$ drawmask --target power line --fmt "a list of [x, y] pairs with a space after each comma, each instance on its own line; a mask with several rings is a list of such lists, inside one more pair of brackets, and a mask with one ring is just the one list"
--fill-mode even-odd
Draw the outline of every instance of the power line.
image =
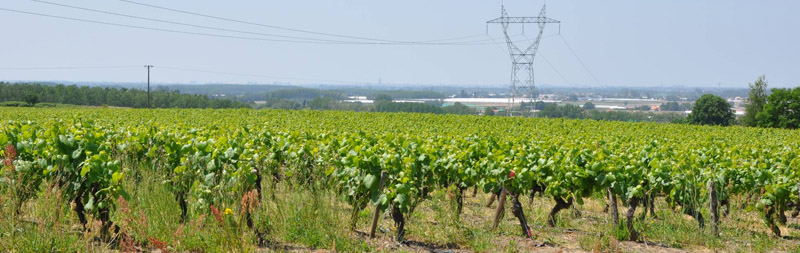
[[158, 28], [124, 24], [93, 20], [54, 15], [32, 12], [4, 8], [0, 8], [0, 10], [17, 13], [61, 19], [91, 23], [122, 27], [165, 32], [203, 36], [246, 40], [250, 40], [274, 42], [294, 43], [307, 44], [330, 44], [345, 45], [349, 44], [366, 45], [439, 45], [461, 45], [465, 46], [474, 45], [487, 45], [492, 43], [478, 43], [486, 40], [469, 41], [452, 43], [391, 43], [369, 42], [349, 42], [345, 41], [337, 42], [335, 41], [331, 42], [307, 40], [294, 40], [272, 39], [228, 35], [226, 35], [178, 30]]
[[45, 14], [25, 11], [2, 8], [0, 10], [25, 14], [32, 15], [61, 19], [76, 21], [99, 24], [114, 26], [157, 31], [204, 36], [215, 37], [238, 39], [280, 42], [300, 43], [321, 44], [326, 44], [324, 43], [309, 41], [283, 40], [258, 38], [234, 36], [213, 34], [193, 32], [147, 27], [114, 23], [92, 20]]
[[[304, 40], [336, 43], [349, 44], [365, 44], [369, 42], [366, 42], [321, 39], [304, 37], [289, 36], [263, 33], [246, 31], [231, 29], [186, 23], [138, 16], [100, 10], [70, 5], [51, 2], [40, 0], [29, 0], [35, 2], [69, 8], [82, 10], [86, 11], [137, 19], [163, 23], [206, 29], [247, 34], [290, 39]], [[476, 37], [482, 35], [474, 35], [470, 36], [466, 36], [462, 37], [423, 42], [393, 43], [379, 43], [382, 44], [426, 44], [430, 42], [459, 40]], [[477, 42], [483, 42], [487, 40], [478, 40], [458, 42], [450, 42], [454, 44], [465, 44]], [[368, 43], [372, 45], [377, 43]]]
[[[538, 52], [542, 57], [545, 61], [562, 80], [567, 84], [572, 87], [577, 89], [577, 88], [574, 84], [567, 80], [563, 74], [547, 59], [542, 52]], [[552, 35], [543, 36], [542, 38], [552, 37], [559, 34], [550, 34]], [[526, 39], [530, 42], [534, 41], [533, 40], [524, 35], [523, 35], [525, 39]]]
[[[255, 77], [279, 79], [292, 80], [311, 82], [331, 83], [350, 84], [364, 84], [369, 82], [344, 81], [338, 80], [312, 79], [306, 78], [288, 77], [265, 75], [261, 74], [239, 73], [218, 71], [198, 69], [169, 66], [163, 66], [159, 65], [158, 68], [162, 70], [171, 71], [178, 71], [202, 73], [222, 75], [239, 76]], [[0, 70], [63, 70], [86, 69], [102, 69], [125, 68], [140, 68], [143, 66], [139, 65], [135, 66], [131, 65], [132, 66], [70, 66], [48, 67], [0, 67]], [[146, 65], [145, 68], [151, 67], [155, 67], [151, 65]]]
[[334, 83], [351, 84], [362, 84], [367, 82], [340, 81], [332, 80], [314, 79], [287, 77], [274, 76], [257, 74], [239, 73], [226, 72], [206, 70], [196, 69], [178, 67], [162, 66], [158, 67], [162, 69], [172, 70], [203, 73], [239, 76], [259, 77], [266, 78], [282, 79], [291, 80], [306, 81], [321, 82]]
[[563, 36], [559, 33], [558, 35], [567, 47], [576, 58], [583, 67], [596, 82], [602, 86], [602, 87], [606, 88], [608, 87], [601, 82], [599, 80], [584, 63], [581, 59], [567, 42]]
[[[391, 40], [354, 36], [337, 34], [299, 29], [273, 25], [264, 24], [228, 18], [216, 16], [181, 10], [148, 4], [127, 0], [118, 0], [120, 1], [132, 4], [153, 8], [175, 12], [191, 15], [214, 19], [244, 24], [289, 31], [335, 37], [353, 39], [373, 41], [406, 44], [414, 44], [447, 41], [455, 40], [465, 38], [463, 37], [455, 38], [420, 41], [405, 41]], [[465, 36], [468, 37], [476, 37], [482, 35], [474, 35], [472, 36]]]
[[509, 52], [505, 49], [495, 40], [487, 34], [486, 36], [492, 40], [493, 44], [497, 46], [497, 48], [503, 52], [504, 54], [509, 55]]
[[308, 38], [278, 35], [253, 32], [242, 31], [238, 30], [214, 27], [177, 22], [159, 19], [149, 18], [119, 13], [105, 11], [69, 5], [38, 0], [29, 0], [36, 2], [64, 7], [69, 8], [76, 9], [93, 12], [125, 17], [143, 20], [165, 23], [186, 26], [200, 28], [223, 31], [240, 33], [265, 36], [272, 37], [276, 37], [292, 39], [313, 40], [329, 42], [345, 42], [343, 41], [325, 40]]
[[82, 69], [103, 69], [124, 68], [138, 68], [141, 66], [88, 66], [90, 67], [83, 66], [80, 66], [76, 67], [0, 67], [0, 70], [59, 70]]
[[539, 54], [545, 61], [554, 71], [557, 75], [561, 77], [561, 79], [565, 81], [568, 85], [574, 88], [578, 88], [566, 79], [564, 75], [561, 74], [548, 59], [544, 55], [542, 52], [539, 52]]

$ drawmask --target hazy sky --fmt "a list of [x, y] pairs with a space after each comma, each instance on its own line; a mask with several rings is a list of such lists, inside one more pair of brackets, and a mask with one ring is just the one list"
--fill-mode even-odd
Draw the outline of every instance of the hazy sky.
[[[350, 0], [213, 1], [207, 0], [132, 0], [138, 2], [262, 24], [351, 36], [403, 41], [422, 41], [471, 36], [459, 41], [482, 40], [483, 45], [359, 45], [287, 43], [212, 37], [118, 27], [9, 12], [0, 10], [0, 80], [145, 81], [146, 73], [143, 67], [105, 69], [17, 70], [7, 68], [103, 66], [137, 66], [153, 64], [153, 82], [288, 82], [300, 84], [324, 81], [361, 82], [404, 84], [508, 84], [510, 60], [501, 47], [487, 41], [485, 21], [500, 16], [500, 0], [410, 0], [396, 1]], [[558, 26], [547, 26], [535, 66], [538, 84], [581, 87], [618, 86], [698, 85], [705, 86], [744, 87], [762, 74], [766, 75], [771, 87], [800, 85], [800, 25], [800, 1], [782, 0], [734, 0], [704, 1], [694, 0], [552, 1], [548, 3], [548, 16], [562, 21], [561, 34], [598, 80], [592, 78], [558, 35]], [[174, 25], [72, 9], [26, 0], [2, 0], [0, 8], [170, 30], [271, 39], [255, 33], [333, 40], [356, 40], [274, 29], [194, 16], [150, 8], [116, 0], [42, 0], [57, 3], [131, 15], [250, 32], [245, 34]], [[543, 1], [505, 0], [510, 16], [537, 16]], [[165, 67], [251, 74], [247, 76], [182, 71]], [[500, 26], [489, 26], [489, 37], [500, 37]], [[526, 26], [527, 37], [536, 34], [535, 26]], [[519, 27], [512, 30], [515, 35], [523, 29]]]

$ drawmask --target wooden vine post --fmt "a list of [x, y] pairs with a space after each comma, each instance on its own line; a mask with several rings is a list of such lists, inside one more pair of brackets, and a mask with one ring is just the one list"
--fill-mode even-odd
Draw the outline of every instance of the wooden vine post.
[[795, 206], [795, 209], [792, 214], [792, 217], [795, 218], [800, 214], [800, 183], [797, 184], [798, 192], [798, 196], [799, 196]]
[[719, 204], [717, 196], [716, 186], [713, 180], [708, 181], [710, 205], [710, 210], [712, 230], [715, 236], [719, 236], [718, 225], [719, 227]]
[[508, 192], [504, 187], [501, 191], [500, 195], [498, 198], [498, 206], [497, 206], [492, 227], [492, 229], [496, 229], [499, 224], [499, 222], [504, 212], [504, 204], [505, 204]]
[[[375, 209], [373, 218], [370, 230], [370, 235], [369, 233], [370, 238], [374, 238], [375, 236], [377, 225], [380, 215], [380, 207], [375, 205]], [[381, 174], [379, 186], [379, 191], [382, 191], [384, 186], [387, 174], [385, 171], [382, 171]]]
[[608, 207], [609, 207], [610, 213], [614, 227], [617, 227], [619, 224], [619, 216], [617, 202], [617, 198], [610, 187], [608, 189], [607, 187], [607, 192], [609, 200]]

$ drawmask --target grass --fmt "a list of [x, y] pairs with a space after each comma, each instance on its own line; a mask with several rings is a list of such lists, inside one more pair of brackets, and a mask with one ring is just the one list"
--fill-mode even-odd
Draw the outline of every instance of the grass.
[[[258, 207], [252, 211], [256, 229], [264, 232], [264, 244], [259, 246], [257, 234], [247, 228], [237, 200], [221, 204], [220, 209], [231, 208], [234, 213], [215, 216], [210, 210], [194, 210], [186, 223], [180, 224], [180, 213], [177, 202], [160, 178], [143, 170], [140, 181], [136, 182], [134, 177], [127, 177], [125, 185], [133, 197], [128, 201], [121, 201], [112, 218], [126, 236], [118, 238], [117, 243], [100, 243], [96, 239], [99, 224], [89, 224], [89, 232], [84, 233], [70, 207], [48, 183], [44, 184], [37, 197], [24, 205], [21, 215], [15, 215], [7, 192], [0, 191], [0, 251], [87, 251], [120, 249], [126, 245], [141, 250], [163, 248], [173, 251], [294, 251], [335, 250], [347, 252], [394, 251], [424, 251], [448, 249], [455, 251], [498, 252], [524, 252], [542, 248], [557, 250], [617, 252], [663, 251], [672, 249], [722, 251], [800, 251], [799, 219], [791, 219], [783, 228], [788, 238], [777, 238], [770, 235], [757, 213], [735, 208], [729, 216], [721, 219], [720, 238], [712, 235], [709, 228], [700, 229], [694, 219], [669, 209], [662, 199], [657, 201], [657, 219], [650, 216], [636, 220], [635, 225], [648, 244], [621, 241], [628, 234], [624, 226], [612, 227], [608, 214], [602, 212], [604, 200], [597, 198], [587, 199], [585, 205], [578, 207], [580, 215], [568, 208], [559, 214], [558, 225], [554, 228], [547, 226], [547, 216], [554, 203], [551, 199], [536, 197], [530, 206], [527, 197], [521, 198], [534, 238], [530, 240], [520, 236], [518, 222], [508, 209], [497, 230], [490, 229], [494, 207], [484, 207], [489, 195], [480, 193], [475, 197], [467, 190], [462, 216], [457, 215], [452, 195], [446, 190], [435, 191], [407, 219], [406, 245], [393, 242], [394, 224], [387, 212], [382, 214], [378, 224], [377, 237], [373, 239], [367, 237], [373, 210], [371, 206], [360, 212], [356, 232], [349, 229], [350, 207], [329, 189], [313, 190], [279, 183], [274, 186], [275, 198], [265, 192]], [[620, 214], [626, 209], [620, 205]], [[265, 185], [265, 191], [273, 188]]]

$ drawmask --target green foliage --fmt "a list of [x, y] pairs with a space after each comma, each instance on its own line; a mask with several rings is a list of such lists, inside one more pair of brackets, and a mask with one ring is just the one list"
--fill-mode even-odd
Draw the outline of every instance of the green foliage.
[[772, 94], [768, 95], [767, 102], [762, 111], [757, 114], [756, 118], [758, 122], [758, 126], [762, 127], [783, 128], [796, 129], [800, 127], [800, 86], [793, 89], [772, 89]]
[[588, 101], [584, 104], [583, 109], [588, 110], [593, 110], [597, 107], [591, 102]]
[[523, 111], [538, 110], [542, 110], [546, 107], [547, 103], [542, 101], [537, 101], [535, 102], [521, 102], [521, 110]]
[[675, 123], [678, 121], [685, 120], [686, 117], [681, 113], [659, 113], [647, 112], [625, 111], [608, 111], [590, 110], [584, 112], [583, 119], [590, 119], [608, 121], [638, 122], [650, 122], [671, 123]]
[[394, 100], [390, 95], [386, 94], [378, 94], [373, 100], [374, 103], [376, 104], [386, 102], [391, 102]]
[[497, 109], [496, 107], [486, 107], [484, 110], [484, 115], [489, 116], [494, 116]]
[[26, 102], [29, 106], [33, 106], [36, 105], [39, 101], [39, 97], [36, 95], [32, 94], [28, 94], [24, 96], [25, 103]]
[[313, 110], [332, 110], [336, 108], [336, 106], [339, 102], [329, 97], [318, 97], [313, 99], [308, 103], [308, 107]]
[[467, 106], [459, 102], [457, 102], [452, 105], [443, 107], [443, 112], [448, 114], [452, 114], [471, 115], [476, 114], [477, 112], [474, 108]]
[[17, 101], [3, 101], [5, 102], [0, 102], [0, 106], [5, 107], [30, 107], [31, 105], [25, 102]]
[[280, 109], [292, 110], [301, 109], [302, 105], [299, 103], [293, 100], [279, 99], [268, 99], [264, 104], [258, 107], [259, 108]]
[[691, 104], [687, 103], [680, 103], [676, 102], [672, 101], [674, 102], [668, 102], [663, 104], [659, 107], [661, 111], [685, 111], [690, 110], [692, 109]]
[[[31, 106], [40, 102], [91, 106], [109, 106], [143, 108], [147, 106], [147, 92], [140, 90], [123, 88], [119, 89], [70, 85], [71, 86], [59, 85], [25, 84], [20, 83], [14, 84], [0, 83], [0, 101], [24, 101]], [[152, 104], [153, 108], [244, 108], [249, 106], [241, 102], [224, 99], [211, 99], [202, 95], [194, 95], [182, 94], [177, 91], [156, 90], [151, 92]]]
[[747, 126], [758, 126], [757, 114], [764, 110], [765, 105], [767, 102], [767, 88], [768, 84], [763, 75], [762, 75], [753, 83], [749, 84], [750, 89], [748, 98], [748, 102], [745, 109], [745, 114], [742, 119], [742, 123]]
[[375, 110], [378, 112], [403, 112], [426, 113], [440, 114], [445, 111], [439, 106], [431, 105], [422, 103], [402, 102], [393, 102], [381, 101], [376, 103], [375, 104]]
[[[134, 180], [136, 171], [127, 166], [145, 165], [143, 174], [152, 173], [163, 190], [191, 204], [191, 217], [219, 215], [212, 205], [229, 214], [250, 212], [235, 209], [242, 203], [244, 194], [260, 188], [259, 179], [272, 186], [277, 183], [309, 196], [289, 207], [295, 210], [290, 216], [275, 210], [277, 216], [295, 221], [287, 224], [257, 216], [263, 223], [257, 226], [266, 230], [295, 225], [285, 236], [291, 240], [322, 247], [342, 238], [312, 230], [325, 226], [341, 226], [343, 217], [316, 210], [337, 205], [324, 202], [344, 200], [339, 209], [352, 211], [351, 224], [357, 226], [359, 218], [368, 205], [408, 216], [436, 190], [461, 190], [474, 187], [493, 193], [505, 188], [516, 196], [539, 188], [548, 199], [570, 199], [582, 206], [584, 200], [609, 189], [624, 201], [656, 194], [665, 196], [668, 203], [695, 217], [708, 205], [706, 184], [715, 183], [722, 199], [735, 195], [752, 195], [758, 199], [766, 221], [774, 221], [773, 210], [787, 210], [798, 197], [798, 132], [779, 129], [732, 129], [700, 126], [518, 118], [395, 113], [370, 113], [270, 110], [161, 110], [153, 111], [110, 109], [42, 109], [8, 108], [0, 112], [0, 143], [15, 146], [20, 158], [3, 149], [0, 158], [14, 157], [12, 164], [20, 168], [19, 172], [33, 178], [23, 185], [34, 185], [37, 180], [56, 182], [64, 201], [71, 201], [106, 224], [117, 216], [112, 214], [124, 199], [128, 199], [126, 180]], [[217, 227], [238, 239], [244, 233], [243, 221], [224, 216]], [[5, 165], [1, 174], [18, 173]], [[329, 189], [338, 196], [318, 197]], [[263, 187], [264, 195], [274, 194], [274, 188]], [[384, 187], [379, 187], [382, 172], [387, 174]], [[180, 206], [174, 206], [173, 216], [178, 216]], [[299, 220], [317, 216], [330, 219]], [[23, 188], [2, 183], [5, 188]]]
[[641, 122], [652, 122], [671, 123], [682, 120], [686, 117], [681, 114], [677, 113], [660, 113], [629, 111], [612, 111], [592, 110], [572, 105], [559, 106], [555, 104], [545, 104], [542, 102], [543, 109], [535, 114], [537, 117], [558, 118], [585, 119], [608, 121]]
[[706, 94], [696, 101], [691, 113], [689, 114], [688, 121], [693, 124], [706, 125], [712, 125], [727, 126], [733, 124], [735, 119], [735, 116], [733, 112], [730, 108], [730, 104], [721, 97], [710, 94]]
[[579, 98], [578, 97], [576, 94], [571, 94], [565, 99], [566, 101], [577, 102]]
[[537, 116], [541, 117], [554, 118], [563, 118], [578, 119], [583, 118], [584, 109], [580, 107], [575, 105], [567, 104], [563, 106], [559, 106], [556, 104], [547, 104], [544, 109], [538, 112]]
[[267, 99], [278, 99], [299, 101], [306, 100], [311, 100], [317, 98], [330, 98], [336, 100], [341, 100], [345, 98], [345, 97], [342, 93], [335, 91], [322, 90], [310, 88], [292, 88], [290, 89], [283, 89], [272, 91], [267, 94]]
[[355, 89], [351, 88], [342, 90], [348, 94], [355, 95], [366, 95], [368, 99], [374, 100], [380, 95], [387, 95], [395, 99], [442, 99], [446, 97], [442, 94], [437, 92], [431, 91], [407, 90], [387, 90], [365, 89]]

